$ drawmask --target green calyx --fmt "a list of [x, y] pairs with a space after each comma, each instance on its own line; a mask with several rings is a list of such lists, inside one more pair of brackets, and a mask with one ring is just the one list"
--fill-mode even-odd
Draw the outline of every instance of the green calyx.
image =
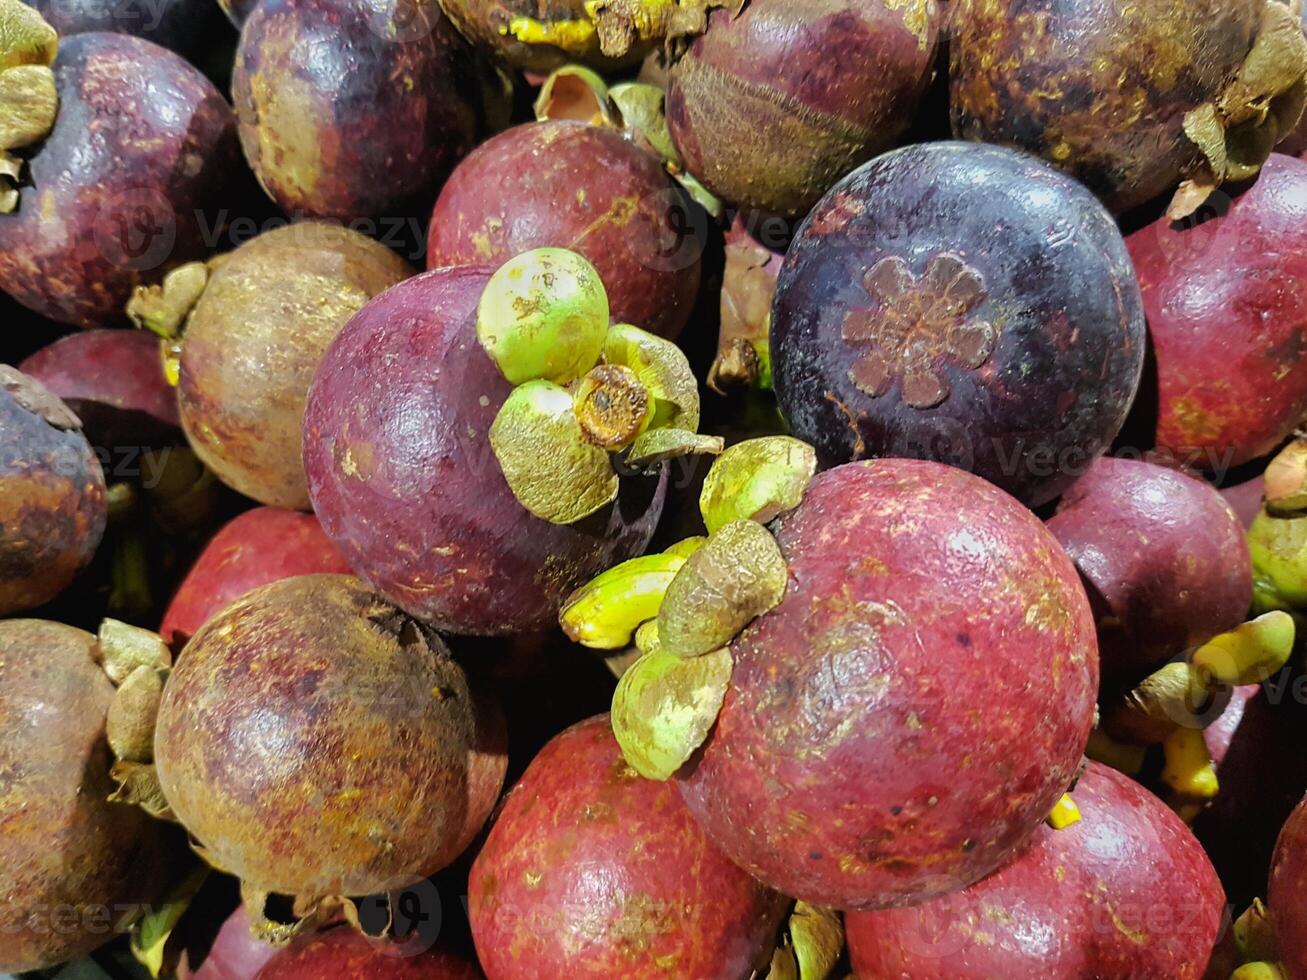
[[622, 563], [606, 571], [574, 592], [563, 605], [560, 614], [560, 625], [571, 640], [593, 649], [614, 650], [629, 646], [637, 628], [656, 617], [668, 587], [686, 561], [683, 556], [665, 553], [639, 557]]
[[1267, 512], [1277, 516], [1293, 516], [1307, 510], [1307, 439], [1299, 438], [1284, 448], [1269, 464], [1264, 474], [1264, 496]]
[[767, 523], [779, 515], [797, 506], [816, 472], [816, 456], [813, 448], [800, 440], [786, 436], [773, 436], [749, 440], [730, 447], [716, 460], [705, 481], [700, 500], [700, 507], [705, 525], [711, 533], [733, 521], [746, 520]]
[[611, 454], [622, 453], [625, 467], [649, 471], [664, 460], [688, 454], [721, 452], [721, 440], [698, 435], [699, 399], [697, 384], [685, 355], [674, 344], [625, 323], [609, 328], [607, 296], [595, 270], [582, 256], [560, 249], [539, 249], [514, 257], [491, 277], [478, 308], [477, 332], [480, 343], [515, 388], [501, 408], [490, 430], [490, 443], [511, 491], [534, 516], [558, 524], [569, 524], [595, 513], [615, 500], [621, 483]]
[[1307, 515], [1276, 516], [1264, 508], [1250, 526], [1247, 537], [1254, 572], [1254, 612], [1307, 609]]
[[614, 733], [628, 763], [639, 773], [649, 779], [664, 780], [670, 778], [705, 740], [719, 712], [729, 686], [732, 664], [730, 652], [724, 648], [699, 657], [688, 660], [659, 650], [645, 654], [623, 674], [613, 697], [611, 716]]
[[839, 962], [844, 947], [845, 933], [839, 913], [833, 910], [814, 906], [801, 900], [795, 902], [779, 941], [773, 953], [767, 976], [769, 980], [826, 980]]
[[19, 197], [18, 187], [23, 167], [22, 160], [8, 152], [36, 145], [49, 134], [54, 125], [59, 103], [56, 83], [52, 68], [58, 46], [58, 35], [35, 9], [17, 0], [0, 0], [0, 213], [10, 213], [17, 208]]

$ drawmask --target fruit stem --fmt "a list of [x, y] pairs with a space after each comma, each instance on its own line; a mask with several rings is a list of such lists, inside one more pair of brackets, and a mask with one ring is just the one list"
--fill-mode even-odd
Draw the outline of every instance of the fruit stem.
[[1219, 784], [1202, 730], [1187, 728], [1176, 728], [1163, 742], [1165, 764], [1161, 778], [1171, 789], [1184, 796], [1199, 799], [1213, 799], [1219, 791]]
[[621, 365], [603, 364], [592, 369], [577, 384], [574, 394], [574, 409], [584, 437], [594, 445], [611, 452], [627, 448], [648, 426], [653, 414], [654, 400], [634, 370]]

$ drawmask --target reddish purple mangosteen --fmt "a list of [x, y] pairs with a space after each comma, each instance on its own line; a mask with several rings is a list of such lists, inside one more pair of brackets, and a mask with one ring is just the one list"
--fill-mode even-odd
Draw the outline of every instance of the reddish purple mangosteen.
[[797, 218], [805, 214], [835, 182], [864, 161], [894, 146], [907, 130], [933, 74], [941, 13], [935, 0], [751, 0], [741, 8], [713, 11], [705, 32], [671, 65], [667, 90], [667, 115], [670, 132], [687, 170], [721, 198], [740, 207]]
[[815, 446], [823, 466], [885, 454], [947, 461], [981, 475], [1033, 507], [1056, 497], [1111, 442], [1122, 426], [1142, 375], [1145, 341], [1142, 307], [1130, 260], [1112, 217], [1081, 185], [1031, 157], [998, 147], [946, 142], [908, 147], [877, 158], [837, 184], [801, 225], [780, 272], [771, 325], [771, 354], [777, 400], [795, 435]]
[[85, 434], [94, 446], [112, 451], [115, 447], [152, 445], [177, 438], [181, 432], [176, 390], [166, 382], [158, 337], [136, 330], [87, 330], [68, 335], [32, 354], [19, 365], [21, 371], [42, 383], [62, 400], [80, 417]]
[[658, 160], [616, 130], [565, 120], [552, 120], [515, 127], [487, 141], [457, 167], [444, 188], [433, 212], [428, 243], [428, 269], [460, 265], [497, 265], [517, 254], [538, 247], [569, 248], [593, 262], [608, 291], [613, 318], [670, 338], [679, 335], [691, 313], [700, 284], [703, 242], [693, 234], [692, 201], [674, 185]]
[[239, 905], [222, 924], [207, 951], [195, 961], [196, 965], [192, 968], [190, 951], [184, 952], [178, 968], [178, 980], [246, 980], [257, 975], [262, 966], [278, 952], [278, 948], [252, 935], [250, 918], [243, 905]]
[[559, 605], [569, 593], [604, 569], [644, 551], [664, 506], [666, 466], [653, 476], [623, 475], [614, 501], [576, 523], [556, 524], [532, 515], [510, 489], [489, 440], [490, 430], [513, 387], [477, 339], [477, 310], [492, 270], [469, 267], [431, 271], [395, 286], [366, 305], [336, 337], [320, 365], [309, 394], [304, 423], [304, 462], [314, 509], [325, 530], [358, 573], [399, 606], [449, 632], [494, 636], [543, 629], [554, 624]]
[[1139, 278], [1156, 365], [1158, 395], [1156, 417], [1140, 420], [1155, 431], [1156, 449], [1185, 464], [1218, 474], [1270, 452], [1291, 434], [1307, 412], [1307, 291], [1284, 287], [1307, 277], [1307, 162], [1273, 153], [1256, 182], [1232, 198], [1222, 193], [1211, 200], [1214, 217], [1177, 224], [1164, 218], [1132, 234], [1127, 242]]
[[482, 975], [473, 962], [461, 954], [440, 947], [428, 949], [366, 937], [349, 926], [339, 926], [320, 933], [302, 936], [270, 959], [256, 975], [256, 980], [321, 980], [328, 977], [334, 980], [480, 980]]
[[510, 793], [471, 871], [468, 911], [482, 966], [493, 980], [532, 980], [543, 975], [601, 979], [621, 976], [740, 977], [769, 955], [787, 902], [726, 859], [706, 837], [671, 785], [641, 778], [624, 760], [605, 714], [570, 727], [544, 746]]
[[63, 36], [81, 33], [108, 32], [134, 35], [173, 50], [185, 53], [194, 49], [215, 24], [211, 0], [24, 0], [42, 14], [46, 21]]
[[352, 221], [414, 216], [425, 212], [448, 171], [475, 145], [484, 90], [473, 51], [434, 3], [416, 4], [403, 0], [266, 0], [255, 7], [244, 23], [232, 83], [241, 139], [248, 161], [265, 190], [282, 209], [293, 215]]
[[1017, 501], [969, 473], [928, 461], [885, 459], [844, 465], [816, 476], [797, 508], [777, 520], [775, 537], [788, 568], [788, 591], [780, 604], [747, 627], [731, 644], [734, 666], [723, 706], [704, 748], [678, 775], [682, 795], [711, 840], [747, 871], [784, 893], [827, 908], [864, 909], [910, 906], [967, 886], [1008, 862], [1035, 831], [1076, 776], [1094, 715], [1098, 673], [1092, 613], [1074, 567], [1048, 530]]
[[1226, 901], [1216, 872], [1192, 833], [1168, 807], [1126, 776], [1092, 761], [1072, 794], [1081, 819], [1065, 828], [1040, 827], [1026, 847], [999, 871], [963, 890], [911, 908], [849, 914], [845, 923], [853, 965], [859, 977], [910, 977], [914, 980], [1079, 980], [1086, 977], [1128, 977], [1132, 980], [1201, 980], [1223, 925]]
[[166, 269], [205, 254], [205, 233], [218, 218], [219, 196], [239, 163], [232, 109], [208, 79], [178, 55], [139, 38], [123, 34], [91, 33], [64, 38], [52, 67], [59, 105], [50, 132], [26, 161], [20, 187], [3, 202], [14, 206], [9, 213], [0, 213], [0, 289], [49, 319], [86, 328], [125, 321], [123, 309], [136, 284], [158, 279]]
[[1048, 526], [1080, 571], [1096, 614], [1103, 676], [1135, 681], [1169, 659], [1243, 623], [1252, 600], [1252, 567], [1243, 526], [1215, 488], [1180, 471], [1141, 460], [1101, 458], [1066, 492]]
[[1279, 960], [1289, 980], [1299, 980], [1307, 976], [1307, 798], [1295, 808], [1280, 833], [1271, 869], [1268, 897]]
[[159, 631], [168, 645], [184, 644], [205, 622], [241, 596], [265, 584], [300, 575], [351, 572], [342, 555], [326, 535], [312, 514], [261, 506], [238, 516], [216, 533], [202, 551], [171, 600]]

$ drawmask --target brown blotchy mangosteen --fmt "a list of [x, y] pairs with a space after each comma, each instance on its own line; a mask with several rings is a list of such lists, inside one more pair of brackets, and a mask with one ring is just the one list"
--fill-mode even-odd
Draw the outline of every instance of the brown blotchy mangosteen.
[[304, 462], [316, 516], [358, 574], [410, 613], [454, 634], [501, 635], [548, 629], [555, 624], [559, 606], [572, 591], [602, 571], [644, 551], [662, 512], [668, 476], [665, 465], [657, 476], [625, 475], [616, 502], [575, 524], [554, 524], [531, 515], [515, 497], [489, 444], [489, 430], [512, 387], [476, 338], [477, 305], [493, 270], [472, 267], [430, 271], [398, 285], [370, 302], [337, 337], [323, 359], [310, 391], [304, 422]]
[[60, 105], [53, 130], [30, 159], [16, 211], [0, 215], [0, 289], [47, 318], [83, 327], [102, 326], [124, 321], [123, 309], [136, 284], [159, 278], [164, 269], [204, 255], [206, 233], [218, 219], [215, 202], [239, 163], [232, 109], [210, 82], [180, 56], [139, 38], [116, 33], [77, 34], [62, 41], [53, 67]]
[[1203, 154], [1184, 131], [1185, 114], [1217, 99], [1233, 80], [1248, 54], [1261, 22], [1263, 0], [950, 0], [949, 52], [953, 133], [958, 137], [1021, 148], [1038, 155], [1081, 180], [1118, 214], [1171, 190], [1204, 162]]
[[294, 216], [328, 217], [344, 221], [405, 218], [424, 213], [449, 170], [476, 144], [483, 88], [474, 53], [433, 1], [417, 4], [404, 0], [280, 0], [257, 5], [244, 22], [232, 82], [241, 141], [251, 166], [266, 191], [283, 210]]
[[892, 147], [907, 130], [933, 74], [940, 15], [936, 0], [752, 0], [739, 12], [715, 10], [705, 31], [671, 67], [667, 93], [667, 115], [670, 131], [687, 170], [721, 198], [740, 207], [801, 218], [835, 182], [869, 158]]
[[946, 142], [907, 147], [878, 157], [836, 185], [801, 225], [780, 271], [771, 320], [771, 354], [777, 400], [795, 435], [814, 445], [823, 466], [883, 455], [929, 458], [972, 470], [1034, 507], [1052, 500], [1116, 438], [1135, 395], [1144, 365], [1145, 329], [1140, 293], [1120, 232], [1099, 201], [1074, 181], [1026, 154], [977, 144]]
[[67, 406], [38, 382], [5, 365], [0, 365], [0, 615], [36, 608], [60, 594], [93, 558], [107, 521], [106, 488], [102, 469], [80, 429], [80, 422]]
[[798, 508], [778, 520], [775, 535], [789, 570], [789, 588], [781, 604], [752, 623], [731, 644], [734, 667], [725, 701], [708, 742], [678, 775], [682, 795], [712, 841], [745, 869], [786, 894], [828, 908], [865, 909], [909, 906], [969, 885], [1009, 860], [1040, 825], [1077, 773], [1095, 711], [1098, 671], [1093, 616], [1074, 567], [1048, 530], [1027, 509], [989, 484], [960, 470], [926, 461], [890, 459], [844, 465], [816, 476]]
[[306, 222], [271, 230], [249, 241], [218, 262], [187, 323], [182, 342], [178, 390], [181, 418], [190, 446], [224, 483], [261, 503], [282, 508], [309, 510], [300, 441], [305, 399], [314, 374], [330, 342], [356, 312], [373, 297], [412, 274], [412, 268], [390, 250], [357, 232], [326, 223]]
[[1096, 615], [1103, 675], [1120, 680], [1135, 681], [1167, 660], [1243, 623], [1252, 599], [1252, 565], [1242, 525], [1214, 487], [1176, 470], [1140, 460], [1101, 458], [1065, 493], [1047, 527], [1065, 548], [1084, 579]]
[[1216, 215], [1199, 222], [1172, 223], [1164, 218], [1132, 234], [1127, 242], [1137, 272], [1156, 361], [1158, 405], [1155, 427], [1157, 449], [1179, 462], [1217, 474], [1268, 453], [1291, 434], [1307, 412], [1307, 291], [1294, 285], [1307, 278], [1307, 162], [1273, 153], [1255, 183], [1231, 197], [1222, 194], [1211, 201]]
[[170, 876], [182, 865], [180, 840], [133, 806], [108, 802], [112, 757], [105, 735], [105, 720], [115, 689], [96, 659], [96, 637], [80, 630], [48, 621], [19, 619], [0, 622], [0, 771], [5, 777], [0, 783], [0, 969], [7, 973], [50, 968], [83, 955], [116, 937], [116, 925], [140, 905], [157, 901]]
[[192, 638], [165, 688], [155, 736], [155, 758], [160, 784], [173, 811], [212, 861], [254, 890], [301, 896], [366, 895], [401, 888], [446, 866], [468, 846], [497, 800], [505, 771], [503, 719], [497, 706], [481, 697], [433, 630], [409, 617], [351, 576], [314, 575], [282, 580], [253, 591], [212, 619]]
[[964, 890], [912, 908], [849, 914], [846, 925], [852, 962], [860, 977], [910, 977], [914, 980], [1078, 980], [1085, 977], [1116, 977], [1134, 980], [1200, 980], [1224, 923], [1225, 901], [1220, 881], [1198, 842], [1170, 808], [1126, 776], [1092, 761], [1072, 793], [1082, 819], [1061, 830], [1041, 826], [1021, 853], [997, 872]]
[[455, 169], [436, 203], [429, 231], [427, 268], [474, 265], [497, 266], [520, 253], [539, 247], [568, 248], [586, 257], [597, 269], [608, 293], [612, 317], [669, 338], [678, 336], [691, 314], [700, 283], [703, 242], [695, 233], [694, 216], [703, 214], [673, 183], [655, 158], [617, 131], [573, 121], [559, 120], [517, 126], [485, 142]]
[[643, 779], [625, 762], [605, 714], [570, 727], [544, 746], [508, 797], [470, 874], [469, 913], [480, 960], [491, 980], [526, 980], [544, 975], [583, 978], [675, 976], [684, 977], [741, 977], [769, 951], [787, 902], [727, 860], [705, 836], [671, 785]]

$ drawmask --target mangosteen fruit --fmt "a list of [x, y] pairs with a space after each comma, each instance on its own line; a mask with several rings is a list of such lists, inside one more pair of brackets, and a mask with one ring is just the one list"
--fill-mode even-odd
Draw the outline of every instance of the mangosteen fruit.
[[1217, 874], [1193, 834], [1167, 806], [1130, 778], [1092, 761], [1072, 792], [1080, 819], [1061, 830], [1042, 825], [1017, 855], [995, 873], [961, 891], [909, 908], [849, 913], [846, 924], [852, 964], [860, 977], [911, 977], [915, 980], [979, 980], [999, 976], [1020, 980], [1076, 980], [1083, 977], [1128, 977], [1134, 980], [1201, 980], [1224, 922], [1225, 897]]
[[16, 619], [0, 622], [0, 721], [6, 736], [0, 743], [0, 771], [4, 771], [2, 858], [0, 864], [0, 969], [7, 973], [48, 969], [86, 954], [120, 934], [141, 906], [155, 902], [181, 865], [180, 842], [135, 807], [109, 802], [113, 759], [106, 736], [106, 717], [115, 698], [115, 687], [101, 665], [96, 637], [73, 627], [41, 620]]
[[24, 0], [31, 4], [61, 36], [95, 32], [112, 32], [138, 36], [159, 45], [185, 54], [197, 46], [207, 31], [214, 26], [212, 5], [206, 0]]
[[360, 233], [325, 222], [303, 222], [265, 232], [205, 267], [197, 264], [178, 269], [160, 286], [138, 291], [128, 310], [136, 321], [167, 336], [184, 328], [177, 357], [177, 394], [182, 424], [191, 447], [225, 484], [265, 505], [306, 511], [310, 506], [301, 459], [300, 434], [305, 398], [314, 373], [330, 341], [368, 300], [412, 274], [410, 266], [387, 248]]
[[646, 548], [663, 508], [668, 458], [686, 452], [720, 452], [721, 440], [695, 435], [699, 416], [698, 388], [684, 355], [672, 344], [629, 324], [609, 325], [609, 306], [597, 271], [577, 253], [539, 248], [515, 257], [496, 270], [468, 267], [431, 271], [392, 288], [362, 309], [334, 341], [315, 377], [304, 422], [305, 463], [314, 508], [326, 531], [356, 571], [405, 610], [449, 632], [494, 635], [543, 630], [554, 621], [560, 602], [583, 581]]
[[483, 87], [474, 53], [433, 2], [401, 0], [288, 0], [255, 6], [244, 22], [232, 82], [241, 142], [251, 167], [269, 196], [288, 214], [353, 221], [412, 216], [425, 212], [448, 171], [476, 144]]
[[1175, 223], [1163, 218], [1131, 234], [1127, 242], [1140, 284], [1156, 366], [1157, 418], [1140, 418], [1141, 427], [1155, 432], [1156, 450], [1183, 464], [1217, 474], [1271, 452], [1292, 433], [1307, 411], [1307, 294], [1285, 287], [1307, 273], [1307, 162], [1273, 153], [1255, 183], [1233, 197], [1215, 196], [1205, 219]]
[[1164, 662], [1240, 625], [1246, 617], [1252, 598], [1251, 562], [1242, 524], [1213, 487], [1178, 470], [1135, 459], [1100, 457], [1065, 493], [1047, 526], [1075, 563], [1085, 583], [1098, 623], [1100, 659], [1103, 676], [1133, 681]]
[[368, 895], [402, 888], [454, 861], [478, 832], [499, 794], [505, 770], [503, 718], [495, 704], [482, 696], [433, 630], [408, 616], [349, 575], [310, 575], [276, 581], [244, 596], [213, 618], [193, 637], [162, 694], [153, 755], [160, 787], [172, 811], [200, 845], [207, 860], [241, 879], [251, 920], [262, 923], [267, 892], [298, 896], [303, 913], [333, 896]]
[[184, 951], [178, 967], [178, 980], [247, 980], [258, 975], [258, 971], [278, 952], [278, 948], [252, 934], [250, 918], [243, 905], [238, 905], [222, 923], [207, 950], [195, 959], [196, 965], [192, 967], [191, 950]]
[[0, 615], [36, 608], [58, 596], [91, 561], [103, 535], [107, 519], [106, 486], [101, 466], [82, 432], [78, 417], [44, 386], [7, 365], [0, 365]]
[[941, 12], [935, 0], [752, 0], [738, 12], [719, 10], [711, 14], [707, 28], [671, 66], [667, 91], [667, 116], [673, 140], [687, 169], [718, 197], [744, 208], [798, 219], [807, 213], [834, 183], [869, 158], [893, 147], [905, 133], [932, 78]]
[[138, 331], [102, 329], [72, 333], [37, 351], [19, 364], [19, 370], [38, 381], [66, 403], [78, 417], [90, 443], [112, 455], [117, 448], [163, 445], [178, 437], [181, 425], [175, 390], [167, 383], [158, 338]]
[[[82, 327], [121, 323], [123, 306], [137, 283], [154, 280], [169, 268], [204, 255], [206, 235], [217, 218], [216, 201], [238, 162], [233, 111], [210, 81], [179, 56], [138, 37], [111, 33], [76, 34], [57, 44], [54, 32], [41, 22], [48, 34], [44, 46], [0, 53], [2, 100], [19, 106], [0, 144], [0, 289], [46, 318]], [[15, 156], [8, 150], [29, 147]], [[9, 0], [8, 7], [28, 8]]]
[[617, 130], [562, 118], [527, 124], [502, 132], [476, 149], [454, 170], [437, 200], [429, 229], [427, 268], [474, 265], [497, 266], [521, 252], [540, 247], [567, 248], [585, 256], [598, 271], [607, 289], [614, 321], [633, 323], [661, 336], [676, 338], [690, 317], [699, 288], [703, 245], [695, 230], [707, 221], [690, 199], [677, 188], [656, 158]]
[[605, 714], [572, 726], [545, 745], [508, 796], [472, 869], [469, 884], [469, 913], [480, 962], [489, 977], [506, 980], [547, 975], [603, 978], [621, 976], [735, 977], [748, 975], [752, 967], [769, 957], [787, 900], [760, 884], [722, 855], [702, 831], [672, 785], [643, 779], [624, 759]]
[[347, 574], [351, 571], [335, 545], [326, 537], [314, 515], [260, 506], [238, 516], [221, 528], [204, 547], [169, 603], [159, 631], [166, 643], [176, 648], [185, 643], [202, 625], [241, 596], [264, 584], [297, 576], [324, 573]]
[[1140, 381], [1145, 351], [1144, 317], [1134, 273], [1118, 229], [1102, 205], [1078, 183], [1027, 155], [996, 147], [948, 142], [911, 146], [874, 159], [836, 185], [801, 224], [782, 266], [773, 305], [770, 351], [776, 396], [794, 435], [814, 445], [824, 466], [885, 454], [947, 461], [983, 476], [1031, 506], [1049, 502], [1110, 445], [1123, 423]]
[[339, 980], [480, 980], [482, 975], [473, 962], [457, 952], [440, 947], [430, 948], [369, 938], [346, 926], [299, 937], [287, 948], [274, 955], [255, 976], [255, 980], [318, 980], [329, 977]]
[[1288, 819], [1279, 835], [1270, 872], [1268, 901], [1279, 963], [1289, 980], [1307, 977], [1307, 800], [1300, 802]]
[[1038, 155], [1082, 181], [1117, 214], [1182, 186], [1170, 208], [1173, 218], [1188, 216], [1222, 181], [1252, 178], [1277, 141], [1295, 126], [1302, 111], [1307, 52], [1296, 10], [1273, 0], [1055, 2], [1051, 0], [958, 0], [950, 3], [950, 97], [953, 132], [957, 137], [1019, 148]]
[[821, 908], [862, 909], [908, 906], [965, 887], [1011, 859], [1075, 778], [1095, 712], [1098, 665], [1092, 612], [1073, 565], [1043, 524], [1015, 500], [974, 475], [930, 461], [888, 459], [847, 464], [813, 476], [817, 458], [811, 447], [786, 436], [742, 442], [721, 454], [705, 482], [700, 504], [709, 535], [612, 568], [570, 598], [559, 619], [571, 638], [594, 648], [618, 649], [634, 641], [644, 654], [623, 674], [613, 700], [613, 730], [631, 767], [653, 779], [674, 777], [692, 814], [723, 853], [770, 887]]

